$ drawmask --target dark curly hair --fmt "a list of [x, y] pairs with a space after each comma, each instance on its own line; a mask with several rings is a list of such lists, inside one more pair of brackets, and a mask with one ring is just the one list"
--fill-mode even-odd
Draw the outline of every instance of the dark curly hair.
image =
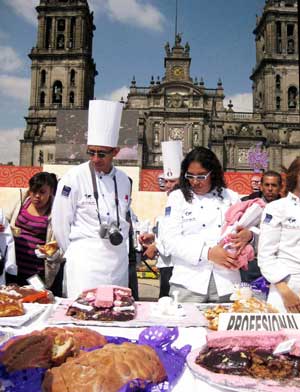
[[211, 171], [210, 177], [211, 183], [211, 187], [210, 192], [212, 189], [216, 189], [220, 198], [221, 196], [223, 188], [226, 188], [223, 169], [216, 155], [211, 150], [204, 147], [197, 147], [188, 153], [182, 162], [181, 166], [181, 170], [179, 186], [183, 194], [186, 201], [191, 203], [193, 196], [192, 188], [189, 181], [184, 177], [189, 167], [192, 162], [197, 162], [201, 164], [206, 170]]
[[298, 157], [294, 159], [294, 160], [290, 165], [286, 172], [286, 191], [289, 192], [294, 192], [297, 186], [298, 178], [299, 173], [300, 175], [300, 157]]

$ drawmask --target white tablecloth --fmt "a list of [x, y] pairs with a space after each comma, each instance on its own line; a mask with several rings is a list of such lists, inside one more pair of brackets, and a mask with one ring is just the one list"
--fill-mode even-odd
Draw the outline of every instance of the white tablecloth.
[[[176, 385], [173, 389], [174, 392], [200, 392], [223, 391], [225, 389], [214, 387], [193, 376], [187, 366], [186, 367], [181, 377]], [[174, 343], [174, 346], [180, 348], [187, 344], [192, 345], [192, 350], [197, 348], [204, 344], [206, 340], [205, 338], [207, 332], [205, 328], [201, 327], [181, 327], [179, 330], [179, 336]], [[48, 305], [48, 308], [32, 322], [19, 328], [3, 327], [2, 330], [6, 330], [18, 335], [45, 328], [47, 325], [47, 320], [51, 312], [51, 306]], [[99, 332], [104, 335], [125, 337], [131, 339], [137, 339], [140, 333], [145, 328], [101, 327], [91, 326], [91, 328]]]

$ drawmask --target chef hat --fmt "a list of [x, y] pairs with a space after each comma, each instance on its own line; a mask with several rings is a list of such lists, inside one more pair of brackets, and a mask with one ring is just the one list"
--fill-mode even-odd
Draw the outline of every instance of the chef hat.
[[121, 118], [123, 105], [119, 102], [100, 100], [92, 100], [89, 102], [88, 121], [88, 137], [87, 144], [92, 145], [99, 146], [116, 147], [118, 143]]
[[172, 179], [176, 179], [180, 177], [180, 173], [181, 163], [183, 158], [182, 149], [182, 141], [167, 141], [161, 143], [162, 147], [162, 154], [163, 164], [164, 176], [165, 180]]

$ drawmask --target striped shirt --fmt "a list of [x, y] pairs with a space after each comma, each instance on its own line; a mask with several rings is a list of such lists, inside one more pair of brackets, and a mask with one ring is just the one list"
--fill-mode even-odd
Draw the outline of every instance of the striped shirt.
[[19, 236], [15, 237], [15, 241], [16, 257], [18, 269], [18, 274], [26, 279], [36, 273], [42, 277], [44, 276], [44, 259], [38, 259], [34, 252], [38, 245], [43, 245], [46, 241], [46, 237], [48, 222], [48, 216], [34, 216], [29, 213], [27, 209], [31, 202], [30, 199], [25, 202], [20, 211], [16, 221], [15, 226], [21, 229], [21, 232]]

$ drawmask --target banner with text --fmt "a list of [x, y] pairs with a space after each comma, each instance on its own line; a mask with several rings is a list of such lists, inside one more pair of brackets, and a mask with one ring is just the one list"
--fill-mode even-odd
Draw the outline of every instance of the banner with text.
[[218, 330], [224, 331], [226, 330], [249, 331], [277, 331], [283, 329], [291, 329], [300, 330], [300, 314], [284, 313], [239, 313], [221, 313], [219, 316]]

